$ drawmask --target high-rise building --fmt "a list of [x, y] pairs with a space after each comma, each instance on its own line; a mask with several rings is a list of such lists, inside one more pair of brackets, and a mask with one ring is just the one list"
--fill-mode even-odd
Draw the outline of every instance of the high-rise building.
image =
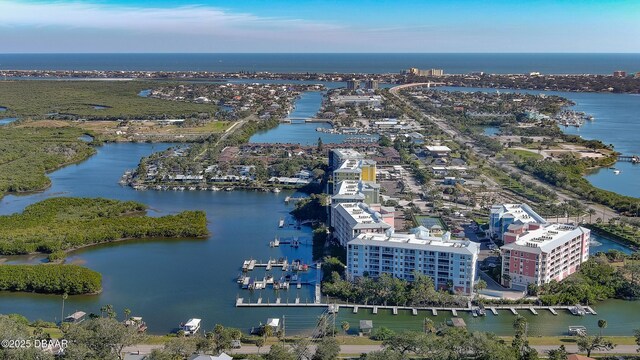
[[589, 254], [590, 230], [578, 226], [558, 224], [546, 224], [529, 223], [509, 226], [509, 231], [504, 234], [505, 245], [501, 246], [502, 262], [502, 285], [520, 290], [526, 290], [529, 284], [543, 285], [552, 281], [560, 281], [579, 270], [581, 264], [588, 260]]
[[347, 89], [350, 90], [356, 90], [358, 89], [360, 85], [360, 81], [355, 79], [352, 79], [347, 81]]
[[365, 88], [369, 90], [377, 90], [379, 87], [379, 81], [375, 79], [368, 79], [365, 83]]
[[535, 223], [541, 225], [547, 223], [547, 221], [539, 215], [529, 206], [525, 204], [501, 204], [501, 205], [493, 205], [490, 211], [489, 230], [491, 236], [499, 239], [503, 239], [503, 235], [507, 232], [510, 225], [519, 225], [531, 223]]
[[627, 75], [626, 71], [618, 70], [619, 71], [614, 71], [613, 74], [614, 77], [626, 77]]
[[436, 289], [445, 289], [449, 288], [460, 293], [468, 295], [472, 294], [476, 275], [476, 264], [479, 251], [479, 244], [466, 240], [451, 240], [449, 232], [438, 236], [432, 236], [427, 228], [421, 227], [412, 230], [412, 234], [395, 234], [390, 231], [375, 234], [369, 233], [360, 234], [347, 244], [347, 278], [352, 279], [363, 276], [378, 277], [385, 273], [394, 277], [410, 281], [414, 280], [414, 273], [417, 272], [432, 277]]

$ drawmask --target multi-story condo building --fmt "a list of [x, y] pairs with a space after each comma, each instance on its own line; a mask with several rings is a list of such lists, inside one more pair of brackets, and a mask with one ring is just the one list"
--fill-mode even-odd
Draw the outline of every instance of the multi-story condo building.
[[351, 80], [347, 80], [347, 89], [350, 90], [355, 90], [359, 88], [360, 84], [360, 80], [352, 79]]
[[382, 233], [394, 227], [394, 208], [383, 207], [377, 204], [370, 205], [363, 203], [340, 203], [333, 209], [332, 216], [333, 235], [342, 246], [346, 246], [348, 242], [357, 236], [362, 233]]
[[334, 182], [333, 194], [337, 193], [340, 182], [349, 180], [354, 181], [376, 182], [376, 162], [372, 160], [364, 159], [359, 160], [355, 159], [346, 159], [339, 167], [333, 171], [333, 184]]
[[338, 169], [346, 160], [360, 160], [364, 159], [364, 155], [352, 149], [334, 149], [329, 151], [328, 157], [329, 162], [328, 164], [331, 171]]
[[546, 224], [547, 222], [544, 218], [537, 214], [532, 208], [525, 204], [501, 204], [501, 205], [493, 205], [490, 211], [489, 228], [490, 236], [503, 240], [503, 235], [511, 224], [519, 225], [532, 223], [541, 224]]
[[365, 276], [378, 277], [385, 273], [394, 277], [410, 281], [414, 280], [414, 272], [422, 273], [432, 278], [436, 289], [452, 289], [463, 294], [472, 294], [476, 275], [476, 264], [479, 251], [479, 244], [466, 240], [451, 240], [448, 232], [440, 236], [431, 236], [428, 229], [421, 227], [416, 229], [410, 234], [395, 234], [390, 231], [382, 234], [362, 233], [347, 243], [347, 275], [349, 279]]
[[337, 205], [341, 203], [355, 203], [378, 204], [379, 202], [380, 185], [370, 182], [347, 180], [339, 182], [337, 192], [331, 196], [330, 220], [330, 224], [333, 228], [335, 225], [334, 220], [336, 215], [335, 212]]
[[377, 90], [379, 87], [379, 81], [375, 79], [368, 79], [365, 83], [365, 88], [369, 90]]
[[561, 281], [578, 270], [581, 264], [589, 258], [590, 230], [579, 226], [559, 224], [541, 224], [540, 223], [513, 224], [508, 227], [508, 231], [503, 236], [505, 243], [501, 248], [502, 260], [502, 285], [520, 290], [526, 290], [529, 284], [543, 285], [553, 280]]

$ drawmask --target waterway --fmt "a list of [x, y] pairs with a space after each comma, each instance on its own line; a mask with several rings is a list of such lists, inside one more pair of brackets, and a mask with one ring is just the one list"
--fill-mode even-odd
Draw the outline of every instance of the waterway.
[[[326, 122], [315, 123], [306, 123], [299, 120], [292, 123], [281, 123], [276, 128], [257, 133], [250, 138], [249, 143], [288, 143], [306, 145], [310, 145], [317, 144], [319, 138], [325, 143], [343, 143], [348, 137], [369, 138], [372, 136], [359, 136], [328, 133], [316, 131], [318, 128], [331, 129], [332, 125]], [[322, 105], [323, 98], [326, 92], [311, 91], [309, 92], [303, 92], [295, 102], [295, 107], [288, 118], [299, 119], [315, 118]], [[332, 89], [346, 86], [345, 83], [339, 82], [288, 81], [288, 83], [305, 84], [315, 84], [319, 83], [325, 85], [328, 89]], [[287, 83], [280, 80], [237, 80], [229, 82], [246, 83], [270, 83], [274, 84]], [[381, 88], [387, 88], [393, 86], [390, 84], [381, 84]]]
[[[298, 309], [234, 308], [237, 295], [254, 301], [261, 295], [264, 301], [275, 301], [276, 295], [271, 289], [253, 293], [240, 289], [235, 282], [243, 260], [250, 258], [261, 259], [286, 257], [291, 260], [300, 259], [307, 264], [311, 262], [311, 248], [307, 244], [311, 237], [311, 229], [304, 227], [300, 230], [290, 227], [279, 229], [277, 223], [281, 217], [287, 218], [290, 207], [283, 203], [288, 191], [279, 194], [256, 192], [137, 191], [118, 185], [119, 176], [127, 169], [135, 167], [141, 157], [166, 148], [172, 144], [123, 144], [105, 144], [99, 148], [97, 154], [82, 163], [66, 167], [51, 174], [52, 187], [45, 192], [26, 196], [7, 196], [0, 201], [0, 214], [9, 214], [21, 211], [30, 204], [55, 196], [99, 196], [123, 200], [134, 200], [150, 205], [150, 216], [173, 214], [185, 210], [206, 210], [211, 236], [206, 239], [154, 240], [124, 242], [87, 248], [70, 254], [68, 262], [82, 264], [103, 274], [104, 292], [95, 296], [70, 296], [65, 303], [65, 314], [78, 310], [97, 313], [101, 305], [112, 304], [119, 312], [128, 307], [134, 315], [143, 316], [149, 324], [151, 333], [166, 333], [190, 317], [201, 317], [205, 328], [210, 329], [216, 322], [246, 330], [271, 317], [287, 316], [287, 332], [293, 333], [311, 329], [321, 309]], [[55, 320], [61, 318], [61, 296], [0, 292], [0, 313], [21, 313], [31, 319]], [[633, 310], [637, 303], [608, 301], [596, 306], [601, 318], [609, 319], [609, 334], [629, 334], [640, 320], [640, 314]], [[363, 311], [355, 316], [348, 311], [340, 311], [340, 320], [354, 321], [359, 318], [373, 318], [375, 326], [388, 325], [393, 328], [418, 326], [424, 314], [415, 318], [409, 314], [392, 315], [382, 312], [374, 317]], [[558, 315], [551, 327], [546, 316], [542, 314], [532, 321], [532, 329], [540, 327], [540, 333], [555, 334], [563, 331], [566, 326], [594, 322], [596, 317], [575, 318], [566, 314]], [[489, 330], [503, 334], [510, 333], [512, 316], [503, 313], [498, 317], [488, 316], [484, 319], [467, 319], [471, 329]], [[303, 301], [313, 301], [313, 291], [310, 287], [279, 292], [283, 301], [293, 301], [297, 296]], [[267, 245], [276, 235], [284, 240], [296, 237], [304, 244], [296, 250], [286, 246], [273, 249]], [[9, 257], [8, 263], [37, 263], [42, 261], [42, 256]], [[312, 269], [306, 278], [312, 282], [316, 275]], [[611, 326], [617, 318], [622, 325]], [[282, 274], [281, 270], [273, 270], [274, 275]]]
[[[586, 139], [597, 139], [607, 144], [612, 144], [615, 150], [625, 155], [640, 155], [640, 142], [637, 134], [640, 134], [640, 120], [637, 116], [640, 112], [640, 96], [631, 94], [592, 93], [499, 89], [501, 93], [512, 92], [554, 95], [561, 96], [573, 101], [576, 105], [571, 108], [577, 111], [581, 111], [594, 116], [595, 120], [591, 122], [587, 121], [582, 127], [560, 127], [565, 133], [578, 135]], [[634, 197], [640, 197], [640, 166], [625, 162], [619, 162], [614, 166], [622, 172], [616, 176], [611, 169], [601, 169], [585, 176], [590, 181], [593, 185], [603, 189]], [[437, 89], [452, 91], [474, 91], [495, 92], [495, 89], [477, 88], [443, 87]]]
[[[46, 192], [23, 196], [7, 196], [0, 201], [0, 214], [9, 214], [21, 211], [30, 204], [55, 196], [98, 196], [123, 200], [135, 200], [149, 205], [150, 216], [161, 216], [187, 210], [206, 210], [210, 235], [207, 239], [151, 240], [124, 242], [87, 248], [70, 254], [68, 261], [86, 266], [103, 274], [104, 292], [95, 296], [72, 296], [65, 302], [65, 313], [81, 310], [98, 313], [101, 305], [112, 304], [120, 313], [125, 308], [131, 309], [133, 315], [144, 316], [152, 333], [166, 333], [190, 317], [202, 317], [204, 328], [209, 329], [216, 323], [248, 329], [271, 317], [286, 316], [288, 334], [311, 329], [321, 309], [235, 308], [234, 303], [237, 295], [254, 301], [261, 296], [264, 302], [275, 301], [276, 295], [271, 289], [253, 293], [240, 289], [235, 282], [243, 260], [250, 258], [262, 259], [286, 257], [290, 260], [299, 259], [306, 263], [311, 263], [311, 229], [307, 227], [278, 229], [277, 225], [279, 218], [287, 218], [291, 207], [284, 204], [284, 198], [292, 193], [284, 191], [280, 194], [238, 191], [230, 192], [176, 192], [138, 191], [118, 185], [119, 177], [124, 171], [135, 167], [141, 157], [166, 149], [172, 144], [123, 144], [105, 144], [99, 148], [96, 155], [81, 163], [65, 167], [51, 174], [52, 186]], [[530, 318], [532, 334], [554, 335], [563, 333], [568, 325], [584, 325], [594, 330], [598, 318], [609, 320], [608, 335], [629, 335], [640, 321], [636, 303], [610, 300], [596, 305], [599, 316], [574, 317], [564, 313], [555, 317], [542, 311], [537, 317], [524, 313]], [[0, 293], [0, 313], [20, 313], [32, 319], [56, 320], [60, 318], [62, 301], [60, 296], [13, 293]], [[374, 326], [387, 326], [391, 328], [419, 328], [423, 318], [432, 316], [422, 312], [417, 316], [402, 312], [395, 316], [382, 310], [377, 316], [362, 310], [357, 314], [341, 310], [338, 321], [351, 321], [353, 329], [357, 329], [357, 319], [374, 319]], [[316, 143], [319, 133], [314, 129], [322, 124], [292, 124], [279, 127], [258, 135], [265, 139], [295, 139], [298, 143]], [[476, 319], [463, 315], [470, 329], [491, 331], [504, 335], [510, 334], [513, 316], [504, 311], [497, 317], [490, 315]], [[302, 95], [296, 106], [299, 117], [313, 116], [322, 94], [311, 92]], [[285, 301], [313, 301], [313, 286], [307, 286], [299, 290], [294, 288], [277, 294]], [[285, 246], [273, 249], [268, 247], [268, 242], [278, 235], [283, 241], [297, 237], [304, 244], [296, 249]], [[610, 248], [626, 249], [605, 238], [597, 237], [600, 246], [592, 246], [592, 252], [605, 251]], [[42, 256], [8, 257], [6, 263], [38, 263], [44, 261]], [[433, 320], [440, 323], [450, 317], [442, 313]], [[312, 269], [306, 277], [311, 283], [316, 277]], [[264, 271], [257, 271], [253, 276], [263, 277]], [[275, 277], [282, 275], [281, 270], [273, 270]]]

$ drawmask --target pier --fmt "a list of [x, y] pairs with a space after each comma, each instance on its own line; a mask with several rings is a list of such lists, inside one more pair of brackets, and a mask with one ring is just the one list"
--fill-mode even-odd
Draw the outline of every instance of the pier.
[[287, 196], [284, 200], [285, 204], [290, 204], [288, 203], [296, 202], [304, 200], [309, 199], [309, 197], [297, 197]]
[[620, 155], [619, 157], [618, 155], [617, 161], [631, 162], [635, 164], [636, 164], [640, 163], [640, 155]]
[[[354, 315], [361, 309], [371, 309], [372, 314], [377, 315], [380, 309], [389, 311], [392, 315], [398, 315], [400, 311], [410, 311], [414, 316], [418, 316], [420, 311], [427, 311], [431, 312], [432, 316], [438, 316], [438, 311], [450, 311], [453, 317], [459, 317], [458, 312], [467, 313], [471, 315], [477, 308], [473, 307], [457, 307], [453, 308], [443, 307], [423, 307], [401, 306], [379, 305], [357, 304], [330, 304], [318, 302], [301, 302], [298, 296], [292, 304], [289, 300], [282, 300], [278, 297], [275, 302], [267, 303], [262, 301], [256, 302], [244, 302], [243, 298], [236, 299], [235, 307], [321, 307], [338, 306], [345, 309], [350, 309]], [[499, 315], [498, 310], [506, 310], [515, 316], [519, 315], [517, 310], [529, 310], [533, 315], [538, 315], [540, 310], [548, 310], [554, 315], [558, 315], [557, 309], [566, 310], [568, 314], [571, 314], [570, 310], [574, 306], [542, 306], [520, 305], [515, 306], [503, 305], [498, 306], [487, 307], [495, 316]], [[585, 307], [587, 314], [594, 315], [598, 314], [592, 307]]]

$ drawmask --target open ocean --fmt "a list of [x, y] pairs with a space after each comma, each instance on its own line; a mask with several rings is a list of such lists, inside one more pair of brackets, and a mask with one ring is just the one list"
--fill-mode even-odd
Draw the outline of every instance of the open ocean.
[[337, 73], [395, 73], [410, 67], [427, 68], [442, 68], [447, 74], [461, 74], [478, 71], [489, 73], [527, 73], [536, 71], [545, 74], [610, 74], [616, 70], [624, 70], [630, 73], [640, 72], [640, 54], [465, 54], [461, 53], [417, 54], [331, 54], [327, 53], [317, 54], [229, 54], [0, 54], [0, 70], [138, 70], [161, 71], [206, 71], [229, 72], [245, 71], [292, 72], [304, 73], [308, 72]]

